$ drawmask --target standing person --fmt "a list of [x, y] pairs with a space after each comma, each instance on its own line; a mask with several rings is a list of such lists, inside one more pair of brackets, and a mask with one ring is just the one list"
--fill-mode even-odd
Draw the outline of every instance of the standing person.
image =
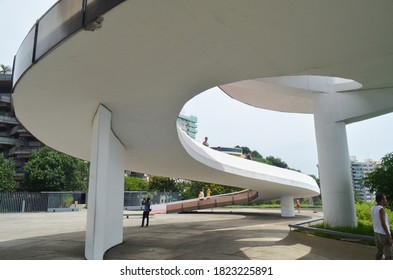
[[198, 198], [202, 200], [203, 198], [204, 200], [204, 193], [203, 189], [202, 189], [199, 194], [198, 197]]
[[151, 206], [150, 199], [149, 196], [147, 199], [143, 199], [142, 201], [142, 205], [144, 205], [142, 220], [142, 223], [141, 228], [142, 226], [143, 228], [145, 219], [146, 219], [146, 227], [148, 227], [149, 221], [149, 214], [151, 210]]
[[246, 159], [251, 160], [252, 160], [252, 156], [251, 152], [248, 152], [246, 156]]
[[211, 195], [211, 191], [209, 187], [206, 192], [207, 197], [209, 198]]
[[209, 147], [208, 141], [208, 137], [205, 137], [205, 139], [203, 143], [203, 145], [204, 145], [208, 147]]
[[296, 208], [299, 214], [300, 212], [300, 202], [297, 198], [296, 203]]
[[376, 247], [377, 251], [375, 259], [380, 260], [384, 255], [387, 260], [392, 259], [392, 240], [388, 217], [384, 208], [387, 204], [387, 200], [385, 196], [381, 194], [377, 194], [375, 199], [377, 204], [372, 207], [371, 210]]

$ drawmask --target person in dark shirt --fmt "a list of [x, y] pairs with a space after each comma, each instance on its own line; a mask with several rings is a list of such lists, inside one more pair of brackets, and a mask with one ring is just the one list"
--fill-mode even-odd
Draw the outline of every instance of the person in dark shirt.
[[208, 141], [208, 137], [205, 137], [205, 139], [203, 143], [203, 145], [204, 145], [208, 147], [209, 147]]
[[143, 199], [142, 201], [142, 205], [144, 206], [143, 210], [142, 223], [141, 227], [145, 226], [144, 225], [145, 220], [146, 218], [146, 227], [148, 227], [149, 221], [149, 214], [151, 210], [151, 204], [149, 196], [147, 199]]

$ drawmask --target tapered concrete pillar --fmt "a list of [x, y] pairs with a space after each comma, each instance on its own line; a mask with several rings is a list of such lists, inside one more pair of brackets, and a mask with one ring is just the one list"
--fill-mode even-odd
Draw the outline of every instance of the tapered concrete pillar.
[[343, 122], [337, 122], [337, 116], [341, 116], [341, 110], [346, 109], [341, 105], [343, 93], [333, 92], [323, 93], [316, 93], [314, 97], [314, 117], [316, 137], [317, 143], [321, 191], [325, 224], [332, 226], [337, 226], [356, 227], [357, 225], [354, 198], [351, 175], [349, 154], [345, 123]]
[[87, 223], [86, 232], [85, 258], [95, 260], [103, 259], [105, 251], [123, 241], [123, 219], [124, 189], [124, 160], [125, 148], [116, 137], [111, 129], [111, 112], [103, 106], [100, 105], [94, 118], [93, 127], [91, 151], [90, 170], [88, 197]]
[[284, 196], [286, 197], [281, 197], [280, 201], [281, 207], [281, 216], [284, 217], [293, 217], [295, 216], [294, 207], [294, 198], [291, 196]]

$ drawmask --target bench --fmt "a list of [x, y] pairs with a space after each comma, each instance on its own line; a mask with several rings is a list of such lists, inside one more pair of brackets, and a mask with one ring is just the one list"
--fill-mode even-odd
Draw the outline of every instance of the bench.
[[[126, 217], [128, 219], [130, 217], [134, 217], [132, 216], [137, 217], [143, 218], [142, 217], [142, 213], [123, 213], [123, 217]], [[150, 214], [149, 217], [155, 216], [154, 215], [154, 214]]]

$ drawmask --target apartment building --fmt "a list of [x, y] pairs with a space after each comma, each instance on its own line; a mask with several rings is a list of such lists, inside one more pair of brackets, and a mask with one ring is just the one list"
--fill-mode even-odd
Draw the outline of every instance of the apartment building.
[[371, 202], [375, 200], [375, 196], [367, 187], [363, 186], [362, 182], [363, 178], [365, 178], [367, 174], [372, 172], [376, 170], [380, 164], [380, 162], [374, 160], [368, 159], [362, 162], [358, 161], [354, 155], [351, 159], [351, 167], [353, 186], [355, 193], [362, 201], [367, 202]]
[[196, 139], [197, 129], [197, 117], [192, 115], [188, 116], [181, 114], [180, 113], [177, 119], [177, 124], [182, 130], [186, 132], [186, 134], [190, 136], [192, 139]]
[[22, 182], [24, 178], [24, 166], [27, 161], [31, 157], [32, 151], [38, 151], [44, 145], [34, 137], [20, 124], [16, 118], [12, 104], [11, 92], [12, 84], [12, 76], [8, 74], [0, 74], [0, 153], [3, 154], [5, 158], [12, 160], [15, 166], [15, 181]]

